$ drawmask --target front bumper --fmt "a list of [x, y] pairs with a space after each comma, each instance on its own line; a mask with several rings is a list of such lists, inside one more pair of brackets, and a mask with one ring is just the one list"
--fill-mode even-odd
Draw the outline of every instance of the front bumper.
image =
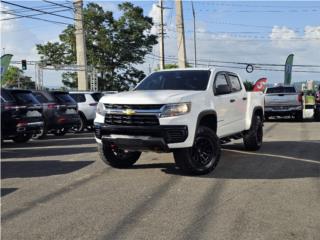
[[103, 124], [95, 123], [95, 134], [96, 138], [104, 142], [118, 146], [120, 148], [130, 150], [139, 150], [144, 151], [148, 150], [153, 151], [167, 152], [170, 151], [169, 144], [180, 143], [184, 142], [188, 136], [188, 127], [184, 125], [170, 125], [148, 126], [115, 126]]

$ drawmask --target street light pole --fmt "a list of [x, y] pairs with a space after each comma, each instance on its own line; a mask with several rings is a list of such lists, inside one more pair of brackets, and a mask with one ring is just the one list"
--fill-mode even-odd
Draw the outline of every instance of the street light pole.
[[195, 13], [194, 8], [193, 1], [191, 1], [192, 6], [193, 22], [193, 29], [194, 35], [193, 33], [194, 37], [193, 35], [194, 41], [194, 67], [197, 67], [197, 51], [196, 36], [196, 28], [195, 17]]

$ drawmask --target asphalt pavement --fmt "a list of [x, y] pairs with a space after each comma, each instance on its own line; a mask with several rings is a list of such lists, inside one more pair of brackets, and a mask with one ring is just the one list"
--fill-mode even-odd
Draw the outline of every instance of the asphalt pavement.
[[26, 239], [108, 239], [112, 240], [121, 239], [174, 239], [242, 240], [265, 239], [287, 239], [320, 240], [320, 123], [312, 122], [294, 122], [285, 120], [266, 122], [264, 130], [265, 135], [262, 150], [255, 152], [244, 152], [241, 141], [225, 145], [218, 166], [213, 173], [203, 176], [182, 176], [173, 163], [172, 154], [143, 153], [141, 158], [133, 168], [124, 170], [114, 169], [107, 166], [99, 159], [92, 133], [72, 134], [62, 137], [51, 136], [45, 140], [35, 140], [25, 144], [6, 142], [2, 145], [1, 182], [1, 240]]

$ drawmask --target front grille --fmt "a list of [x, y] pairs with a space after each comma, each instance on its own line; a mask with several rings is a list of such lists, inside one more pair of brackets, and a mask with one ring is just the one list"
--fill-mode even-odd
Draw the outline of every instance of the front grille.
[[131, 115], [113, 114], [106, 114], [105, 117], [105, 123], [109, 125], [115, 125], [134, 126], [155, 126], [159, 125], [159, 121], [157, 116], [155, 115]]
[[143, 110], [158, 110], [164, 105], [154, 104], [140, 105], [122, 104], [104, 104], [106, 109], [127, 110], [126, 109]]

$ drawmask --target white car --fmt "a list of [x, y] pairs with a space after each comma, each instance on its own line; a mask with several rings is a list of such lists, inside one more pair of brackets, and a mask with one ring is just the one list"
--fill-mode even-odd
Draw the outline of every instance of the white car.
[[80, 122], [79, 131], [83, 131], [87, 126], [91, 126], [93, 125], [93, 121], [95, 117], [96, 109], [98, 102], [103, 95], [99, 92], [82, 91], [78, 91], [76, 92], [69, 92], [69, 93], [73, 99], [77, 102], [78, 108], [78, 112], [80, 116]]
[[134, 90], [102, 97], [98, 104], [96, 117], [94, 122], [96, 139], [101, 158], [106, 164], [119, 168], [129, 167], [137, 161], [142, 151], [173, 152], [176, 165], [184, 172], [190, 174], [205, 174], [211, 172], [216, 167], [220, 157], [220, 143], [225, 143], [233, 139], [243, 138], [245, 148], [249, 150], [257, 150], [261, 147], [263, 135], [264, 98], [262, 93], [247, 93], [239, 75], [226, 69], [173, 69], [155, 72], [145, 78]]

